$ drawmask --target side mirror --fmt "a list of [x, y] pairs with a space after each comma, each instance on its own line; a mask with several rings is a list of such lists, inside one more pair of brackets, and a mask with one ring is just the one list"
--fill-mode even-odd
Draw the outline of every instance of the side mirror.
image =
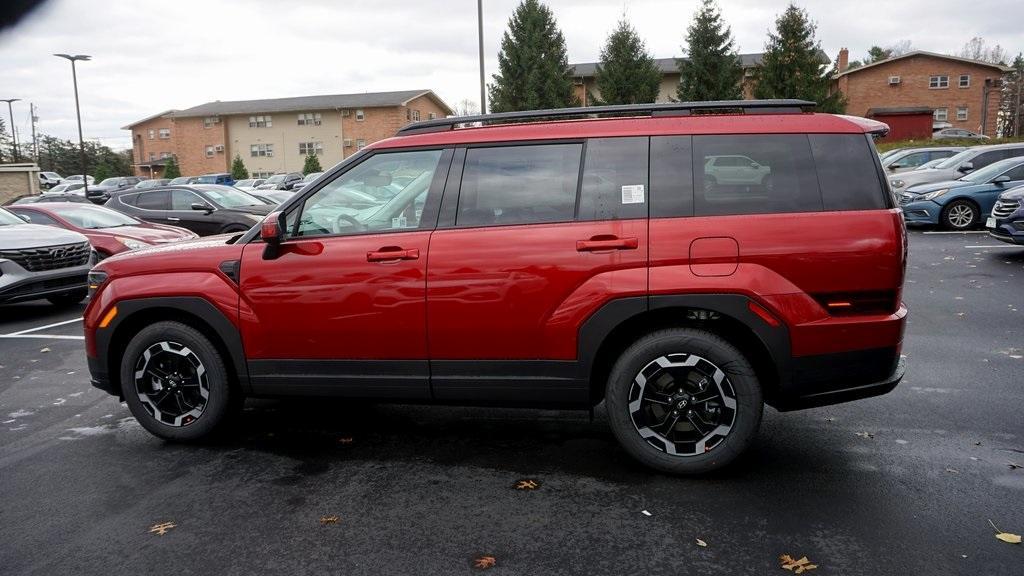
[[191, 210], [197, 210], [204, 211], [208, 214], [215, 210], [207, 204], [203, 203], [191, 203]]
[[904, 166], [900, 165], [902, 164], [897, 163], [893, 163], [888, 166], [888, 170], [893, 171]]
[[17, 216], [23, 220], [28, 223], [31, 223], [31, 218], [28, 216], [24, 214], [17, 214]]
[[260, 225], [260, 238], [265, 244], [263, 259], [275, 259], [278, 255], [279, 247], [283, 239], [286, 228], [286, 221], [285, 212], [277, 211], [271, 213], [264, 218]]
[[957, 170], [964, 173], [967, 173], [973, 170], [973, 162], [964, 162], [959, 166]]
[[992, 180], [991, 183], [1000, 184], [1006, 183], [1011, 181], [1010, 177], [1006, 175], [1000, 175]]

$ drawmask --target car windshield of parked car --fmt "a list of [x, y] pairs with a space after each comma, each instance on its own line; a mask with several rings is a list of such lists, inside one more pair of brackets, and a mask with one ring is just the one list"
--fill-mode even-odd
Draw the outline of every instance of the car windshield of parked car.
[[956, 168], [965, 162], [969, 161], [969, 157], [975, 156], [972, 150], [966, 150], [948, 158], [934, 167], [938, 169], [949, 169]]
[[960, 178], [961, 181], [969, 182], [977, 184], [988, 182], [1010, 169], [1021, 164], [1022, 159], [1018, 158], [1012, 158], [999, 161], [977, 170]]
[[[347, 234], [375, 231], [418, 228], [427, 194], [441, 154], [438, 150], [377, 154], [325, 185], [303, 203], [297, 232], [299, 236], [334, 234]], [[397, 191], [385, 195], [367, 194], [365, 190], [388, 188], [396, 185]], [[293, 223], [297, 211], [288, 216]]]
[[204, 184], [216, 184], [219, 178], [223, 178], [223, 175], [205, 175], [197, 178], [196, 182]]
[[88, 229], [101, 229], [140, 225], [140, 221], [134, 218], [116, 211], [98, 206], [82, 205], [75, 205], [71, 206], [52, 206], [49, 210], [79, 228]]
[[314, 172], [307, 175], [303, 178], [303, 182], [311, 182], [319, 177], [324, 173], [322, 172]]
[[196, 188], [203, 192], [207, 197], [223, 207], [228, 208], [233, 208], [247, 206], [263, 205], [264, 203], [257, 198], [245, 192], [232, 187], [219, 185], [203, 185]]
[[283, 174], [277, 174], [279, 175], [274, 175], [265, 180], [265, 184], [276, 184], [284, 181], [287, 175]]
[[8, 225], [12, 225], [25, 224], [26, 221], [0, 207], [0, 226]]
[[235, 186], [238, 187], [250, 187], [254, 184], [252, 183], [256, 180], [250, 179], [244, 179], [246, 180], [242, 180], [236, 181]]

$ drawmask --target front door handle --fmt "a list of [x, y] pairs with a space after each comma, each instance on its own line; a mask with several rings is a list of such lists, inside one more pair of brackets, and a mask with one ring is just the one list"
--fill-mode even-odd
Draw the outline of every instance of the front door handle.
[[613, 235], [599, 235], [591, 237], [589, 240], [578, 240], [576, 243], [576, 250], [580, 252], [600, 252], [618, 250], [634, 250], [638, 248], [638, 238], [634, 237], [623, 238], [619, 238]]
[[396, 246], [385, 246], [376, 251], [367, 252], [367, 262], [388, 262], [402, 260], [415, 260], [419, 258], [419, 249], [406, 249]]
[[170, 221], [180, 221], [180, 218], [169, 216], [166, 218]]

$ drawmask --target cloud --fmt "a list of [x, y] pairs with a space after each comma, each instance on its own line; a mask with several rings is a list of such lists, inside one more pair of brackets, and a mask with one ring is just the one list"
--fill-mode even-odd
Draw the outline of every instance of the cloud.
[[[0, 97], [24, 99], [15, 105], [15, 121], [21, 141], [29, 140], [28, 101], [38, 105], [39, 131], [67, 138], [77, 138], [69, 64], [50, 55], [55, 52], [92, 54], [94, 60], [78, 65], [84, 136], [121, 148], [131, 144], [121, 126], [166, 109], [190, 107], [208, 101], [422, 88], [431, 88], [452, 105], [463, 99], [478, 100], [476, 3], [471, 0], [389, 0], [361, 1], [309, 0], [287, 3], [276, 0], [197, 0], [112, 2], [89, 0], [51, 0], [16, 27], [0, 33], [0, 59], [5, 73], [0, 78]], [[1010, 16], [1020, 10], [1016, 0], [977, 0], [965, 11], [961, 3], [915, 0], [836, 3], [824, 0], [800, 1], [817, 23], [822, 47], [832, 58], [841, 46], [850, 47], [852, 59], [863, 57], [869, 47], [909, 38], [917, 49], [954, 53], [974, 35], [1015, 53], [1024, 45], [1024, 32]], [[595, 61], [608, 33], [624, 11], [656, 57], [678, 56], [689, 21], [698, 6], [697, 0], [549, 0], [566, 38], [571, 61]], [[761, 52], [775, 16], [785, 8], [785, 1], [720, 0], [740, 52]], [[517, 0], [485, 0], [484, 5], [487, 79], [496, 71], [500, 41]]]

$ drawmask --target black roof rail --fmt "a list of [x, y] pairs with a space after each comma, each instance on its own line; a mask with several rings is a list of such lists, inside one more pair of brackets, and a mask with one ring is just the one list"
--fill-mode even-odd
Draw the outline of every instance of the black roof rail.
[[767, 99], [763, 100], [737, 100], [614, 105], [509, 112], [467, 116], [455, 116], [415, 122], [400, 128], [396, 134], [402, 135], [437, 132], [452, 130], [461, 125], [471, 125], [506, 124], [536, 120], [567, 119], [606, 116], [680, 116], [735, 113], [746, 114], [769, 113], [777, 114], [806, 112], [817, 106], [815, 102], [793, 99]]

